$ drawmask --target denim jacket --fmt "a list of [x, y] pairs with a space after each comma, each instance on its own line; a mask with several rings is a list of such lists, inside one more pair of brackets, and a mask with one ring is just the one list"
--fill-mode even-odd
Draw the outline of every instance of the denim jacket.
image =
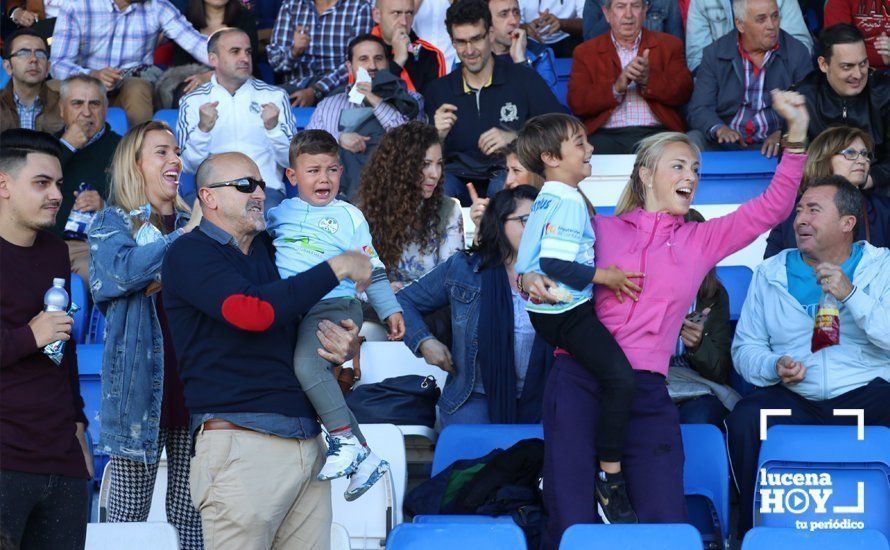
[[[131, 217], [119, 207], [108, 207], [97, 214], [88, 232], [91, 257], [90, 264], [90, 283], [93, 300], [106, 317], [106, 330], [101, 377], [101, 419], [100, 449], [112, 455], [151, 464], [156, 463], [159, 457], [158, 440], [164, 372], [162, 333], [157, 315], [154, 296], [146, 296], [144, 291], [151, 282], [160, 280], [161, 266], [167, 248], [183, 232], [177, 230], [150, 244], [138, 247], [134, 238]], [[176, 227], [180, 228], [188, 221], [189, 212], [177, 214]]]
[[451, 414], [466, 402], [473, 390], [475, 384], [478, 347], [478, 326], [480, 311], [480, 296], [482, 279], [476, 258], [460, 251], [396, 294], [403, 311], [406, 327], [405, 344], [420, 358], [420, 343], [434, 337], [422, 317], [450, 304], [451, 310], [452, 340], [451, 350], [455, 373], [449, 373], [438, 404], [442, 411]]

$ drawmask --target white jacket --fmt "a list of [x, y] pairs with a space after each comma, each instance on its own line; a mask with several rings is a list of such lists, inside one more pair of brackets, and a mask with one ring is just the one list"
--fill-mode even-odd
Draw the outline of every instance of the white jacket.
[[890, 249], [874, 247], [862, 240], [863, 254], [852, 278], [857, 291], [840, 308], [840, 344], [810, 353], [814, 319], [788, 291], [786, 256], [791, 253], [797, 253], [797, 249], [788, 249], [765, 261], [757, 268], [741, 312], [732, 347], [732, 357], [736, 369], [744, 379], [757, 386], [768, 386], [780, 383], [775, 367], [776, 361], [785, 354], [805, 365], [806, 373], [804, 380], [786, 387], [809, 400], [826, 400], [861, 387], [877, 377], [890, 381]]
[[[283, 169], [288, 166], [289, 145], [295, 130], [295, 122], [287, 94], [282, 89], [252, 78], [243, 84], [233, 95], [219, 85], [214, 74], [208, 83], [202, 85], [181, 99], [177, 127], [178, 138], [185, 172], [194, 173], [203, 160], [212, 154], [235, 151], [242, 152], [254, 160], [268, 188], [283, 190]], [[198, 128], [200, 106], [212, 101], [218, 101], [218, 118], [212, 130], [207, 134]], [[270, 130], [266, 130], [261, 117], [262, 105], [272, 103], [279, 107], [279, 123]]]

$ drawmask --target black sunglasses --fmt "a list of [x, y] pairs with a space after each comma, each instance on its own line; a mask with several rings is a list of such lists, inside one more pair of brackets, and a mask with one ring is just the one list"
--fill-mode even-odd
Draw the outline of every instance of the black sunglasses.
[[259, 180], [249, 177], [245, 177], [234, 180], [214, 183], [205, 186], [210, 189], [224, 187], [234, 187], [239, 191], [246, 194], [253, 193], [257, 187], [258, 187], [265, 191], [266, 185], [263, 180]]

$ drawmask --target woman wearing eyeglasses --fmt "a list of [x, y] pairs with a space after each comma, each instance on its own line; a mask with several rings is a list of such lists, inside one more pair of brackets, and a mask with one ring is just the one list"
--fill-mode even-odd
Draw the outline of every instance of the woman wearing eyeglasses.
[[[890, 199], [874, 192], [874, 184], [869, 173], [874, 157], [874, 143], [870, 134], [859, 128], [848, 126], [839, 126], [826, 129], [814, 139], [808, 148], [808, 156], [799, 192], [801, 195], [809, 182], [815, 178], [830, 175], [839, 175], [845, 177], [862, 191], [862, 211], [859, 218], [856, 240], [865, 240], [875, 246], [886, 247], [890, 244]], [[797, 212], [792, 212], [788, 219], [772, 230], [768, 237], [764, 259], [774, 256], [782, 250], [797, 247], [795, 236], [794, 221]]]
[[106, 332], [101, 379], [102, 391], [100, 448], [111, 455], [108, 521], [113, 522], [145, 522], [148, 516], [160, 455], [166, 447], [168, 470], [166, 509], [168, 521], [177, 528], [183, 549], [203, 549], [200, 517], [192, 504], [189, 489], [190, 442], [188, 432], [189, 416], [186, 410], [166, 316], [162, 307], [163, 294], [160, 277], [162, 261], [171, 242], [198, 226], [202, 214], [197, 204], [192, 213], [177, 192], [182, 167], [177, 143], [170, 128], [163, 122], [150, 121], [130, 128], [117, 147], [111, 165], [110, 192], [106, 208], [98, 213], [87, 233], [91, 252], [91, 290], [96, 305], [106, 316]]
[[[526, 184], [497, 192], [486, 209], [479, 227], [477, 242], [468, 251], [456, 254], [424, 276], [396, 294], [406, 322], [405, 343], [428, 362], [450, 373], [438, 403], [443, 425], [458, 423], [540, 423], [545, 375], [553, 361], [553, 349], [535, 334], [516, 284], [515, 264], [518, 247], [537, 189]], [[434, 337], [423, 316], [449, 305], [453, 340], [450, 348]]]

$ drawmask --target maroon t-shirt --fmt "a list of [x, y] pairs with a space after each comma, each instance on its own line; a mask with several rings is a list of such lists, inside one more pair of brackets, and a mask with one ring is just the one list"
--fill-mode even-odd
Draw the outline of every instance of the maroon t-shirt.
[[[173, 342], [165, 310], [163, 306], [163, 291], [155, 293], [155, 302], [156, 310], [161, 329], [163, 341], [164, 377], [160, 424], [161, 428], [189, 427], [189, 413], [185, 405], [183, 385], [178, 373], [178, 369]], [[168, 233], [173, 232], [175, 225], [175, 215], [164, 216], [164, 222]]]
[[45, 231], [39, 231], [33, 246], [21, 247], [0, 239], [0, 357], [0, 468], [11, 471], [82, 478], [88, 478], [84, 455], [75, 434], [75, 422], [87, 423], [83, 410], [83, 401], [80, 395], [75, 343], [72, 339], [66, 345], [62, 363], [58, 366], [38, 348], [28, 322], [43, 310], [43, 295], [52, 286], [53, 278], [67, 279], [66, 290], [70, 291], [70, 264], [67, 247], [61, 239]]

